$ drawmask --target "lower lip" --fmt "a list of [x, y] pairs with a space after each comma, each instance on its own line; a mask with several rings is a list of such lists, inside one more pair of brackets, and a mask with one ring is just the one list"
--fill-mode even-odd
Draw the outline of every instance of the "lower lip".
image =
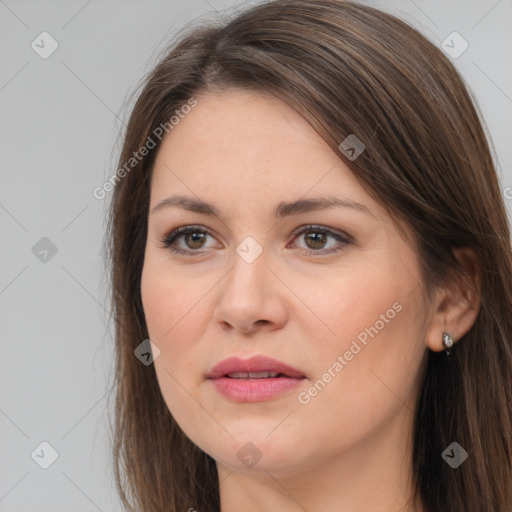
[[295, 388], [302, 382], [303, 378], [294, 378], [282, 377], [255, 379], [237, 379], [225, 377], [211, 379], [218, 392], [230, 399], [239, 402], [256, 402], [263, 401], [274, 398], [287, 392]]

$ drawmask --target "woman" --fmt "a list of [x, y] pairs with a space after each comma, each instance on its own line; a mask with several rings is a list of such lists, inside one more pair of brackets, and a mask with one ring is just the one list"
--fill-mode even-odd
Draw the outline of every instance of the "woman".
[[196, 28], [182, 38], [147, 78], [127, 127], [110, 215], [109, 241], [116, 334], [116, 412], [113, 451], [116, 483], [128, 510], [159, 511], [351, 511], [495, 512], [512, 510], [512, 356], [511, 349], [512, 317], [510, 233], [494, 165], [479, 117], [458, 73], [442, 52], [404, 22], [370, 7], [337, 0], [280, 0], [252, 7], [225, 24]]

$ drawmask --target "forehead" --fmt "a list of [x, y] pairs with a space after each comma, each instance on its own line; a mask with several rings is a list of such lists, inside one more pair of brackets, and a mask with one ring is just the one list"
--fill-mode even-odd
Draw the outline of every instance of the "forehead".
[[294, 189], [295, 194], [304, 195], [310, 187], [323, 188], [320, 192], [332, 192], [331, 186], [340, 186], [343, 181], [346, 188], [358, 189], [357, 182], [351, 171], [302, 116], [285, 103], [269, 94], [234, 90], [198, 97], [197, 104], [170, 132], [164, 139], [159, 149], [154, 168], [154, 188], [176, 180], [178, 176], [201, 187], [238, 187], [240, 191], [253, 187], [253, 195], [264, 186], [262, 191]]
[[273, 160], [293, 157], [293, 153], [305, 153], [315, 150], [317, 156], [321, 150], [331, 152], [329, 147], [300, 114], [279, 99], [267, 93], [238, 90], [230, 90], [197, 98], [197, 104], [170, 132], [164, 140], [164, 146], [168, 146], [177, 151], [183, 144], [189, 149], [193, 145], [194, 153], [178, 152], [189, 160], [212, 157], [254, 166], [265, 161], [271, 156]]

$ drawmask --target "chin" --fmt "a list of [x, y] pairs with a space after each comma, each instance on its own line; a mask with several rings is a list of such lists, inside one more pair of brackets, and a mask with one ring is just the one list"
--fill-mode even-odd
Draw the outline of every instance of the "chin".
[[[299, 443], [290, 435], [282, 436], [275, 434], [268, 435], [270, 430], [266, 428], [255, 431], [248, 426], [243, 433], [237, 435], [233, 434], [233, 438], [226, 438], [224, 443], [207, 442], [202, 449], [218, 462], [236, 471], [251, 471], [286, 472], [295, 466], [299, 466], [304, 453], [299, 447]], [[265, 433], [261, 433], [264, 429]]]

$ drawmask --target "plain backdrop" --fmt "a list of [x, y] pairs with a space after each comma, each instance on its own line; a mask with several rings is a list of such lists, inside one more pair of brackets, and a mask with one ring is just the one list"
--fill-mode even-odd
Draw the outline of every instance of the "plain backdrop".
[[[112, 365], [113, 328], [108, 321], [108, 290], [105, 285], [102, 245], [109, 194], [100, 201], [91, 192], [114, 172], [119, 149], [119, 134], [129, 112], [131, 94], [181, 27], [196, 20], [215, 19], [249, 3], [235, 0], [146, 0], [142, 1], [100, 0], [45, 1], [0, 0], [0, 128], [1, 152], [0, 222], [1, 230], [0, 293], [1, 348], [0, 371], [0, 512], [121, 511], [114, 488], [106, 438], [107, 402]], [[512, 104], [512, 0], [377, 0], [364, 2], [394, 14], [414, 25], [439, 47], [454, 30], [469, 44], [466, 51], [452, 60], [464, 76], [478, 102], [494, 144], [504, 196], [510, 213], [512, 197], [512, 155], [511, 132]]]

